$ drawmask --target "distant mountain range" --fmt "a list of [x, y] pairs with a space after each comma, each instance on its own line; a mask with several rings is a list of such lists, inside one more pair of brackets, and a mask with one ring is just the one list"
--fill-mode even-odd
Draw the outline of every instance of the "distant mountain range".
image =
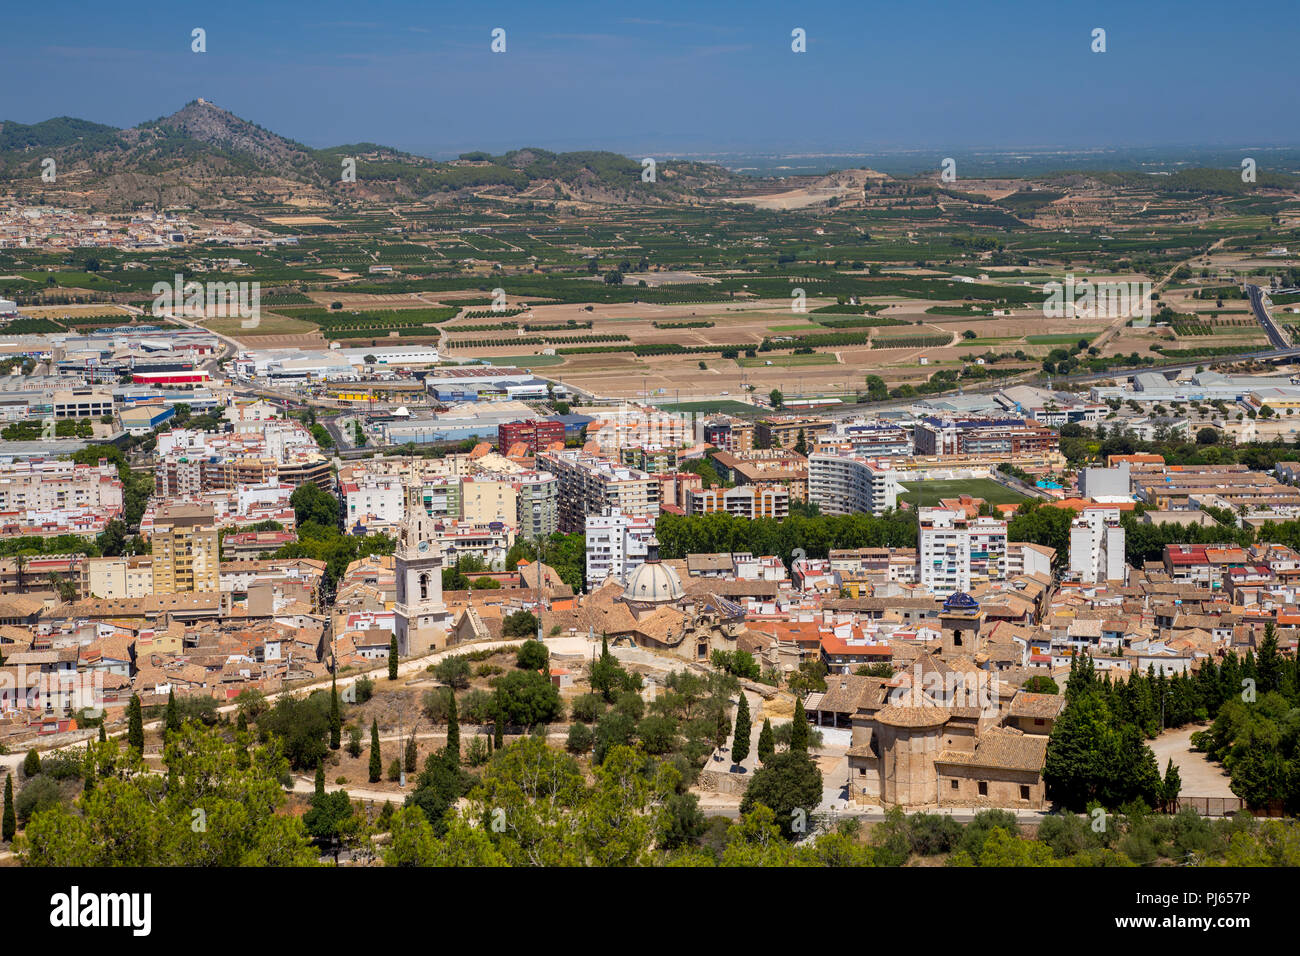
[[[745, 175], [710, 161], [664, 160], [655, 164], [653, 181], [643, 181], [643, 162], [609, 151], [556, 152], [527, 147], [496, 155], [478, 151], [444, 162], [369, 142], [315, 149], [276, 134], [200, 98], [169, 116], [124, 129], [63, 116], [31, 125], [0, 122], [0, 187], [22, 198], [76, 207], [118, 211], [145, 206], [219, 207], [233, 204], [288, 203], [310, 206], [423, 200], [437, 205], [480, 195], [509, 201], [576, 202], [592, 204], [695, 204], [735, 198], [778, 210], [861, 200], [864, 185], [891, 181], [891, 177], [869, 170], [839, 168], [817, 173], [815, 162], [802, 168], [769, 161]], [[1116, 166], [1103, 170], [1101, 156], [1060, 153], [1053, 171], [1030, 169], [1046, 162], [1040, 155], [1016, 175], [1065, 191], [1107, 188], [1180, 196], [1242, 196], [1258, 187], [1242, 183], [1236, 153], [1203, 152], [1199, 164], [1162, 169], [1140, 151], [1106, 153]], [[1292, 169], [1287, 151], [1263, 151], [1258, 186], [1295, 191], [1298, 178], [1276, 170]], [[961, 187], [945, 188], [937, 179], [938, 168], [919, 166], [901, 174], [909, 188], [968, 200]], [[1008, 163], [1008, 159], [961, 160], [965, 183], [975, 180]], [[45, 159], [54, 159], [56, 176], [52, 183], [41, 178]], [[1003, 204], [1015, 215], [1033, 211], [1016, 198]], [[1037, 193], [1029, 205], [1044, 204], [1050, 197]], [[355, 182], [342, 183], [347, 171], [355, 172]]]
[[[558, 153], [536, 148], [518, 149], [499, 156], [471, 152], [454, 161], [436, 161], [370, 142], [315, 149], [268, 131], [200, 98], [171, 115], [124, 130], [66, 116], [31, 124], [0, 122], [0, 181], [54, 198], [65, 192], [110, 208], [137, 204], [194, 205], [224, 201], [343, 198], [340, 187], [349, 159], [354, 163], [356, 182], [345, 187], [353, 198], [372, 200], [441, 199], [480, 191], [498, 195], [604, 203], [682, 202], [732, 194], [753, 181], [712, 163], [668, 161], [656, 164], [653, 182], [642, 182], [643, 164], [613, 152], [593, 151]], [[54, 158], [57, 175], [53, 184], [41, 180], [42, 162]]]

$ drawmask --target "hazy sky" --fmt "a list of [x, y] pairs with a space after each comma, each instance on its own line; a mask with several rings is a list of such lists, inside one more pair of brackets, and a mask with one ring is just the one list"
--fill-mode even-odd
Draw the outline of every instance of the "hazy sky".
[[[591, 147], [645, 154], [699, 151], [863, 151], [886, 148], [1300, 144], [1295, 44], [1299, 31], [1294, 0], [1074, 2], [1012, 0], [801, 2], [623, 2], [360, 0], [105, 3], [44, 1], [0, 10], [6, 72], [0, 87], [0, 117], [28, 123], [64, 114], [124, 127], [167, 114], [200, 95], [268, 129], [317, 147], [370, 140], [431, 155], [532, 145], [560, 149]], [[191, 30], [206, 29], [207, 53], [191, 53]], [[491, 30], [506, 30], [506, 53], [490, 52]], [[791, 30], [806, 30], [807, 53], [791, 52]], [[1105, 28], [1107, 53], [1090, 52], [1095, 27]]]

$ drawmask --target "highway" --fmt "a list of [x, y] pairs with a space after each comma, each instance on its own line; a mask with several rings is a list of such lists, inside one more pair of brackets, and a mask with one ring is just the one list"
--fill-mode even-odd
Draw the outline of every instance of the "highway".
[[1270, 314], [1264, 303], [1265, 294], [1259, 286], [1247, 283], [1245, 287], [1253, 311], [1260, 324], [1264, 329], [1272, 345], [1277, 349], [1288, 349], [1291, 344], [1287, 335]]

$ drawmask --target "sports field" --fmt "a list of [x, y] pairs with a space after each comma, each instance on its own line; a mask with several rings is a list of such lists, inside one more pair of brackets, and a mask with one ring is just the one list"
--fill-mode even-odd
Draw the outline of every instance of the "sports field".
[[941, 498], [955, 498], [963, 494], [986, 499], [991, 505], [1017, 503], [1026, 500], [1025, 496], [991, 479], [989, 478], [901, 482], [906, 491], [898, 497], [900, 501], [906, 501], [914, 507], [925, 506], [937, 506]]

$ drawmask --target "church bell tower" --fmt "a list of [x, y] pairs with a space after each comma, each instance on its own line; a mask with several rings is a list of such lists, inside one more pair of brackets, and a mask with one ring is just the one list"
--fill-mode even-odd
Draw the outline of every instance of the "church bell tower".
[[442, 599], [442, 579], [443, 557], [442, 550], [434, 535], [434, 522], [422, 508], [409, 509], [402, 527], [395, 553], [396, 592], [395, 629], [400, 656], [417, 656], [445, 646], [450, 623], [450, 616]]

